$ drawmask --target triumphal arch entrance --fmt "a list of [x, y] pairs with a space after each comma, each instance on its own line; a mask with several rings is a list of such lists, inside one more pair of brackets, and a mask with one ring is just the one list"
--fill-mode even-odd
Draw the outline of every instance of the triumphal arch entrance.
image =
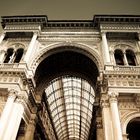
[[0, 140], [129, 140], [138, 140], [140, 136], [138, 131], [140, 127], [140, 51], [140, 16], [135, 16], [97, 15], [91, 20], [50, 21], [45, 15], [34, 15], [30, 16], [3, 16], [1, 24], [3, 28], [0, 35]]

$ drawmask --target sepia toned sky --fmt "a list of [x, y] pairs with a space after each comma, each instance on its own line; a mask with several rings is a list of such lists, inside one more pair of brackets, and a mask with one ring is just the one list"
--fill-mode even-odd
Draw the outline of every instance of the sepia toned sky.
[[53, 20], [59, 20], [82, 19], [92, 19], [95, 14], [129, 14], [134, 15], [132, 14], [140, 15], [140, 0], [0, 0], [0, 16], [19, 15], [30, 15], [43, 14], [48, 16], [48, 19]]

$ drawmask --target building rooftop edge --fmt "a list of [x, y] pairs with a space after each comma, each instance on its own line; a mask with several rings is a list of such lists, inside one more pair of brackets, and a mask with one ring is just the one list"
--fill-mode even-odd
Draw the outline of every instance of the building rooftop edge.
[[63, 27], [69, 27], [69, 25], [74, 23], [75, 24], [79, 24], [78, 26], [79, 28], [82, 24], [82, 23], [86, 24], [90, 24], [90, 27], [99, 27], [97, 26], [101, 23], [139, 23], [140, 25], [140, 15], [95, 15], [94, 14], [93, 19], [89, 20], [48, 20], [48, 19], [47, 15], [18, 15], [14, 16], [1, 16], [2, 21], [1, 22], [3, 28], [4, 28], [6, 24], [20, 24], [24, 23], [36, 24], [34, 23], [40, 24], [44, 26], [46, 26], [48, 24], [64, 24], [66, 23], [67, 25]]

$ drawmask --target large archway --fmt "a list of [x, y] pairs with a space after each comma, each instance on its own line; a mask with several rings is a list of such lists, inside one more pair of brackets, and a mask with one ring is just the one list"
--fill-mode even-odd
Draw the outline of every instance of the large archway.
[[128, 135], [128, 139], [131, 140], [139, 140], [140, 138], [140, 132], [139, 134], [140, 126], [140, 117], [138, 117], [133, 119], [128, 123], [126, 131]]
[[[66, 50], [64, 51], [55, 53], [45, 58], [39, 65], [36, 71], [35, 77], [36, 85], [36, 92], [42, 96], [42, 102], [44, 102], [48, 109], [52, 122], [52, 124], [55, 130], [57, 138], [59, 140], [67, 139], [72, 140], [87, 140], [90, 136], [90, 131], [93, 126], [93, 120], [95, 125], [96, 117], [92, 115], [95, 113], [94, 108], [95, 97], [97, 96], [96, 89], [97, 78], [99, 74], [98, 68], [96, 64], [89, 58], [85, 55], [78, 52], [75, 52], [71, 50]], [[92, 134], [95, 140], [96, 138], [96, 128]]]

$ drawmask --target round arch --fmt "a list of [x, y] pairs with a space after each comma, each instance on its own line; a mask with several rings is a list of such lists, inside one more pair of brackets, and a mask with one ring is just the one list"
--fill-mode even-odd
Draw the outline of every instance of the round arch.
[[123, 53], [128, 49], [133, 51], [134, 52], [138, 51], [136, 49], [136, 47], [131, 46], [133, 45], [123, 43], [119, 43], [114, 45], [113, 45], [110, 47], [114, 50], [112, 50], [113, 52], [117, 49], [121, 50]]
[[98, 53], [93, 49], [89, 46], [85, 44], [77, 43], [65, 42], [61, 42], [63, 43], [55, 43], [48, 46], [42, 49], [34, 58], [31, 64], [31, 69], [35, 72], [39, 64], [47, 57], [51, 55], [59, 52], [68, 51], [68, 50], [71, 51], [77, 52], [82, 54], [86, 56], [92, 60], [96, 65], [101, 72], [103, 69], [103, 62], [102, 62], [100, 57]]
[[140, 113], [138, 112], [131, 112], [126, 115], [125, 116], [122, 120], [122, 133], [125, 134], [126, 134], [126, 131], [128, 123], [132, 120], [138, 117], [140, 117]]
[[[74, 82], [76, 80], [80, 80], [77, 78], [81, 78], [81, 81], [88, 81], [89, 83], [90, 79], [92, 84], [93, 81], [93, 85], [96, 86], [97, 78], [99, 75], [99, 70], [101, 70], [102, 66], [102, 64], [100, 58], [98, 54], [94, 49], [94, 51], [90, 48], [84, 45], [78, 44], [80, 45], [65, 43], [67, 44], [59, 43], [61, 44], [56, 44], [52, 46], [47, 47], [40, 51], [39, 55], [36, 56], [35, 60], [32, 64], [32, 67], [35, 71], [35, 81], [37, 86], [36, 87], [36, 94], [40, 94], [43, 103], [43, 100], [47, 105], [46, 101], [49, 97], [50, 96], [45, 97], [46, 94], [44, 94], [48, 83], [52, 84], [51, 83], [54, 78], [54, 83], [54, 84], [57, 83], [57, 88], [56, 88], [59, 93], [58, 88], [60, 86], [60, 90], [65, 89], [64, 83], [68, 83], [65, 81], [68, 81], [73, 85], [76, 87], [77, 81], [75, 85]], [[76, 105], [79, 101], [81, 105], [82, 94], [78, 97], [79, 96], [75, 95], [75, 91], [73, 87], [72, 88], [72, 93], [69, 89], [69, 93], [70, 93], [70, 91], [72, 95], [69, 95], [73, 101], [77, 97], [77, 101], [73, 104], [78, 106], [78, 109], [80, 106]], [[91, 116], [90, 119], [91, 123], [88, 128], [92, 127], [90, 126], [94, 122], [95, 125], [95, 119], [92, 115], [92, 113], [88, 116]], [[90, 92], [88, 92], [85, 97], [85, 99], [87, 102], [92, 99], [89, 95]], [[62, 98], [58, 98], [57, 102], [60, 99], [65, 100], [65, 101], [61, 102], [67, 109], [67, 105], [63, 103], [66, 101], [66, 100], [65, 96], [63, 97], [62, 95]], [[63, 76], [64, 73], [64, 76], [70, 75], [70, 79], [69, 77], [60, 78], [60, 80], [56, 80], [55, 78], [57, 78]], [[95, 108], [93, 111], [93, 102], [92, 101], [91, 106], [91, 112], [92, 110], [95, 114]], [[78, 82], [82, 84], [81, 85], [80, 89], [83, 89], [82, 85], [85, 85], [85, 82]], [[81, 113], [83, 108], [82, 108], [78, 110], [78, 114]], [[90, 107], [86, 103], [84, 107]], [[65, 94], [64, 90], [60, 93], [66, 95]], [[80, 94], [85, 92], [81, 91], [80, 90]], [[93, 90], [95, 93], [96, 95], [96, 90]], [[84, 113], [82, 113], [82, 114], [78, 116], [82, 119], [80, 116]], [[86, 100], [87, 96], [88, 97], [90, 98]], [[90, 83], [90, 87], [93, 87]], [[73, 108], [71, 108], [75, 110], [77, 109]], [[76, 94], [78, 94], [77, 91]], [[88, 88], [91, 89], [93, 88]], [[71, 104], [74, 102], [70, 103]]]

